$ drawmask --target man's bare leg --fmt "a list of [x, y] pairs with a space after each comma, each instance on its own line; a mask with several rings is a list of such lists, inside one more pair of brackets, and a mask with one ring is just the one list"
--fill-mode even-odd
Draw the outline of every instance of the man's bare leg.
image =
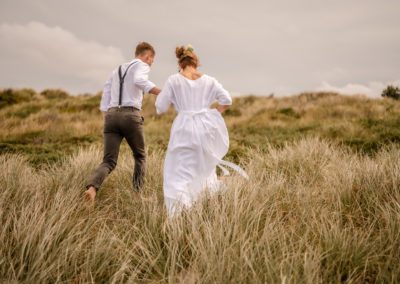
[[85, 191], [84, 195], [85, 193], [85, 198], [89, 201], [94, 202], [96, 195], [96, 188], [92, 186], [91, 186]]

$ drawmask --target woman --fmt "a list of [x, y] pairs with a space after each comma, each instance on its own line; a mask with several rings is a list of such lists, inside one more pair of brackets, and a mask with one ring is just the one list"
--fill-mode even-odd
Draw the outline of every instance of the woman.
[[[216, 79], [207, 75], [200, 73], [197, 69], [199, 62], [198, 58], [191, 45], [176, 47], [176, 55], [180, 69], [178, 73], [170, 76], [156, 101], [157, 114], [166, 112], [172, 103], [178, 114], [173, 123], [164, 166], [164, 181], [163, 185], [165, 201], [167, 211], [170, 216], [177, 212], [184, 206], [190, 206], [199, 196], [201, 192], [207, 188], [211, 191], [217, 190], [219, 186], [219, 181], [216, 174], [216, 166], [220, 166], [226, 176], [229, 172], [221, 165], [230, 166], [247, 178], [246, 173], [236, 165], [222, 160], [223, 156], [227, 153], [229, 145], [228, 132], [221, 113], [233, 103], [229, 94]], [[220, 104], [215, 109], [210, 109], [210, 105], [216, 101]]]

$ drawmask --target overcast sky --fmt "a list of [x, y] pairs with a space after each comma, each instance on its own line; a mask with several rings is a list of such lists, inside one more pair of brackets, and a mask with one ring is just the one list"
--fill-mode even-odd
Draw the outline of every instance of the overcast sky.
[[150, 75], [151, 80], [162, 86], [167, 76], [177, 71], [174, 49], [176, 45], [192, 43], [200, 58], [203, 72], [215, 77], [232, 93], [267, 95], [271, 93], [278, 95], [292, 95], [303, 91], [332, 90], [347, 93], [362, 93], [372, 96], [379, 96], [382, 89], [389, 83], [400, 85], [400, 0], [283, 0], [269, 1], [202, 0], [192, 1], [162, 0], [157, 1], [107, 0], [0, 0], [0, 87], [31, 87], [41, 90], [45, 88], [62, 88], [73, 93], [94, 92], [99, 91], [112, 70], [121, 63], [131, 59], [134, 48], [139, 41], [147, 41], [153, 44], [158, 54]]

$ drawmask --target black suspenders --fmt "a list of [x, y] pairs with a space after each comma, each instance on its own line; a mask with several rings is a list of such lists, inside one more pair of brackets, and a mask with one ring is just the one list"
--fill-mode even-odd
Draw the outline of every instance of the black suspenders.
[[122, 102], [123, 88], [124, 80], [130, 67], [139, 61], [136, 61], [130, 64], [129, 64], [123, 75], [122, 74], [122, 65], [120, 65], [118, 70], [119, 80], [120, 85], [119, 88], [119, 102], [118, 106], [120, 109]]

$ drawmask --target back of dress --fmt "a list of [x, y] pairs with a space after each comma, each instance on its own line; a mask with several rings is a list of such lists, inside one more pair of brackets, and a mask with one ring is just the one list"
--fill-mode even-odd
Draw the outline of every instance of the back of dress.
[[220, 166], [227, 175], [228, 171], [222, 166], [227, 166], [239, 171], [244, 172], [234, 164], [222, 160], [229, 148], [229, 135], [223, 118], [217, 109], [210, 109], [210, 105], [217, 100], [220, 105], [229, 105], [233, 102], [228, 92], [212, 77], [205, 75], [196, 80], [190, 80], [180, 74], [176, 74], [169, 77], [162, 91], [158, 96], [156, 102], [157, 113], [165, 112], [172, 103], [178, 112], [171, 129], [171, 133], [164, 165], [164, 176], [163, 189], [167, 208], [170, 213], [174, 212], [175, 204], [181, 204], [189, 206], [196, 200], [205, 189], [218, 190], [219, 184], [216, 173], [216, 166]]
[[156, 103], [157, 113], [159, 114], [165, 112], [172, 103], [178, 112], [183, 111], [197, 111], [208, 107], [217, 100], [220, 105], [232, 105], [232, 100], [229, 94], [215, 78], [204, 74], [199, 78], [195, 80], [191, 80], [185, 77], [182, 74], [178, 73], [170, 76], [168, 79], [157, 99]]

